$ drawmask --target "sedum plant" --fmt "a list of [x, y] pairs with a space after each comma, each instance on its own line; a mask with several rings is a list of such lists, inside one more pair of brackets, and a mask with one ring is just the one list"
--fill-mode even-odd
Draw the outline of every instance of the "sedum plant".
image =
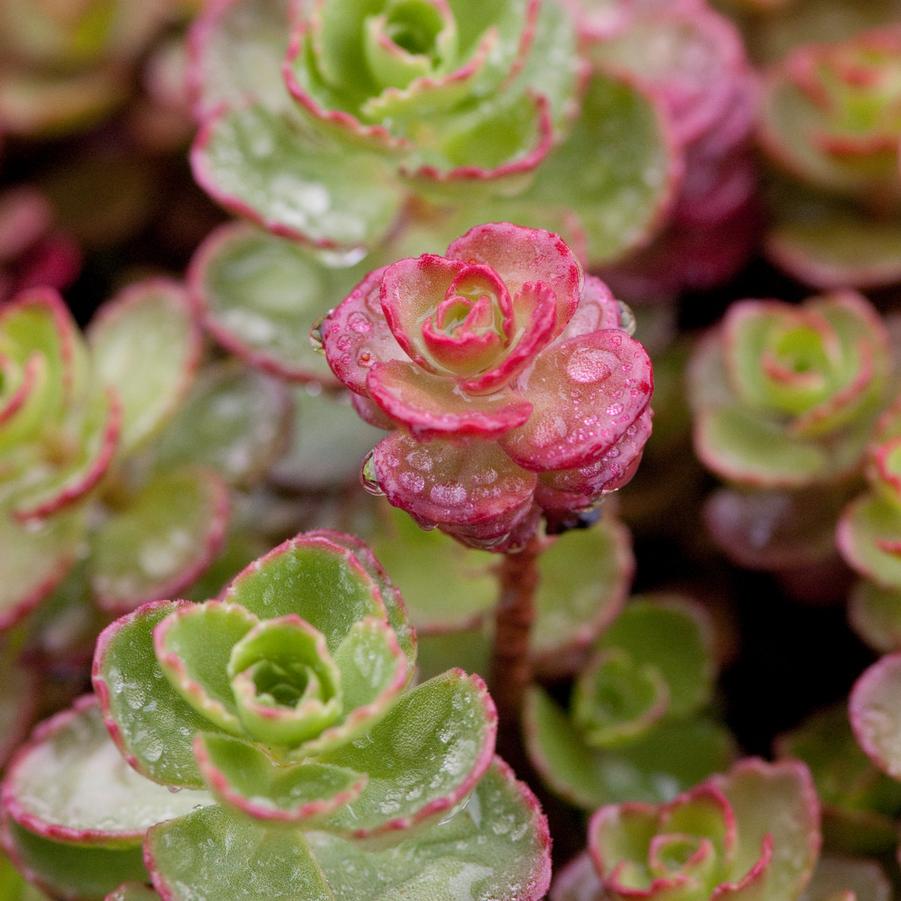
[[[796, 762], [769, 764], [749, 758], [661, 806], [631, 803], [601, 807], [592, 817], [588, 837], [591, 867], [583, 856], [559, 880], [552, 897], [557, 901], [600, 898], [622, 901], [638, 897], [650, 899], [679, 898], [688, 901], [763, 899], [770, 901], [797, 901], [804, 896], [817, 860], [820, 842], [818, 801], [807, 768]], [[830, 887], [840, 891], [841, 882]]]
[[853, 488], [849, 480], [862, 468], [866, 448], [887, 395], [892, 364], [886, 327], [866, 299], [850, 291], [810, 299], [799, 307], [776, 301], [744, 301], [730, 307], [722, 324], [700, 342], [689, 369], [689, 394], [694, 411], [694, 446], [704, 465], [731, 484], [712, 498], [706, 511], [719, 541], [733, 558], [748, 566], [779, 570], [822, 563], [834, 557], [833, 524]]
[[122, 883], [150, 881], [164, 898], [450, 898], [444, 887], [465, 884], [472, 898], [539, 899], [549, 883], [549, 838], [535, 798], [494, 755], [495, 709], [480, 679], [455, 669], [412, 688], [417, 643], [400, 596], [364, 543], [343, 533], [313, 532], [291, 539], [240, 573], [214, 602], [153, 601], [111, 624], [98, 640], [94, 669], [95, 697], [88, 697], [40, 727], [11, 763], [3, 786], [4, 844], [24, 876], [56, 896], [101, 899]]
[[584, 275], [570, 249], [555, 234], [506, 224], [478, 226], [451, 244], [445, 256], [428, 255], [400, 261], [368, 275], [322, 323], [321, 334], [326, 356], [336, 376], [355, 394], [358, 413], [391, 433], [374, 448], [363, 476], [394, 505], [405, 509], [424, 526], [437, 526], [468, 545], [500, 551], [523, 547], [533, 534], [541, 511], [550, 519], [568, 519], [631, 479], [650, 431], [651, 367], [643, 347], [620, 328], [620, 308], [601, 281]]
[[702, 713], [710, 703], [715, 673], [711, 622], [701, 605], [678, 596], [654, 595], [634, 598], [594, 643], [591, 655], [574, 680], [569, 711], [564, 712], [544, 689], [532, 685], [527, 694], [524, 715], [524, 735], [529, 757], [545, 784], [556, 794], [575, 806], [591, 809], [603, 804], [627, 801], [663, 802], [728, 764], [734, 752], [730, 734]]

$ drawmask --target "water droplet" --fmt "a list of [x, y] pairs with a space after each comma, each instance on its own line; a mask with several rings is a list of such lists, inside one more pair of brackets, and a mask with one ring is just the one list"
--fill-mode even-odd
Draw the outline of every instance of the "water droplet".
[[635, 315], [628, 305], [621, 301], [617, 301], [619, 309], [620, 328], [630, 336], [634, 335], [637, 326]]
[[359, 311], [355, 311], [350, 313], [347, 320], [347, 324], [350, 329], [358, 333], [363, 334], [368, 333], [372, 327], [372, 323], [366, 315]]
[[319, 353], [324, 353], [324, 340], [322, 330], [322, 326], [323, 320], [321, 319], [314, 323], [309, 333], [310, 344], [314, 350]]
[[374, 496], [384, 496], [384, 492], [379, 485], [375, 468], [374, 459], [374, 454], [371, 450], [363, 462], [360, 473], [360, 480], [363, 487], [367, 492]]

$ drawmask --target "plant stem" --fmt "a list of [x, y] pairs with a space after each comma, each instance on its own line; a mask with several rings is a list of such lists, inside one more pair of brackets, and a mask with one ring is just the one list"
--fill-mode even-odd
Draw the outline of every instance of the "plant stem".
[[505, 555], [499, 569], [500, 597], [495, 613], [495, 628], [491, 672], [492, 695], [498, 709], [500, 724], [499, 740], [502, 753], [509, 752], [511, 744], [519, 744], [519, 724], [525, 691], [530, 681], [529, 637], [535, 614], [535, 595], [539, 577], [537, 562], [540, 546], [538, 539], [534, 539], [519, 553]]

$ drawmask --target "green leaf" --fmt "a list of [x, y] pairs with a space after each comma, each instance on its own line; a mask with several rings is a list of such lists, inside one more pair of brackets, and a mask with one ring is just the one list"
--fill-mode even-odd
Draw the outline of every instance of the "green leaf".
[[244, 2], [218, 4], [208, 9], [194, 27], [193, 85], [197, 93], [195, 113], [202, 116], [211, 113], [222, 104], [235, 105], [251, 97], [273, 109], [285, 108], [290, 102], [281, 71], [281, 65], [287, 51], [290, 33], [288, 0], [244, 0]]
[[144, 882], [147, 878], [140, 846], [122, 849], [88, 847], [53, 841], [31, 833], [14, 822], [8, 822], [7, 827], [8, 837], [19, 866], [28, 871], [52, 896], [77, 898], [81, 901], [101, 901], [120, 884], [127, 881]]
[[851, 594], [849, 605], [849, 619], [853, 628], [863, 640], [880, 653], [887, 653], [901, 649], [901, 592], [894, 589], [884, 589], [866, 580], [857, 583]]
[[593, 268], [615, 262], [646, 241], [656, 227], [672, 196], [678, 155], [668, 138], [662, 111], [652, 97], [621, 76], [595, 71], [587, 88], [581, 115], [567, 140], [542, 163], [532, 186], [518, 197], [478, 211], [470, 223], [503, 219], [526, 226], [550, 228], [561, 233], [571, 245], [584, 246], [588, 264]]
[[0, 853], [0, 897], [7, 901], [52, 901], [43, 892], [36, 888], [27, 884], [23, 878], [2, 853]]
[[74, 843], [112, 848], [139, 846], [146, 830], [159, 821], [181, 815], [212, 802], [207, 792], [187, 791], [173, 793], [140, 775], [130, 767], [110, 738], [95, 699], [89, 696], [45, 724], [17, 758], [4, 783], [4, 804], [7, 814], [31, 832]]
[[883, 588], [895, 590], [901, 589], [901, 529], [901, 512], [896, 505], [876, 494], [868, 493], [857, 499], [847, 508], [840, 521], [838, 531], [838, 545], [844, 559], [859, 573]]
[[213, 232], [195, 255], [190, 276], [192, 293], [202, 306], [205, 323], [219, 342], [251, 363], [280, 377], [298, 381], [316, 381], [331, 385], [337, 385], [323, 354], [314, 351], [309, 338], [311, 327], [346, 296], [368, 270], [368, 264], [347, 267], [331, 264], [324, 255], [293, 241], [270, 234], [246, 223], [229, 223]]
[[344, 249], [374, 245], [387, 234], [400, 208], [402, 194], [381, 162], [375, 156], [334, 152], [331, 147], [317, 145], [289, 119], [257, 106], [221, 111], [206, 122], [193, 146], [192, 161], [196, 181], [215, 199], [234, 213], [248, 217], [268, 230], [321, 248]]
[[121, 613], [135, 608], [145, 601], [174, 596], [198, 578], [223, 546], [228, 513], [228, 489], [213, 471], [190, 468], [161, 473], [131, 498], [126, 506], [112, 514], [91, 536], [90, 580], [100, 606], [108, 611]]
[[190, 464], [210, 467], [232, 485], [250, 485], [257, 481], [268, 469], [283, 447], [289, 424], [288, 395], [278, 382], [235, 361], [228, 361], [203, 370], [181, 408], [152, 449], [155, 467], [162, 472]]
[[760, 857], [762, 844], [767, 834], [772, 838], [773, 857], [753, 898], [782, 899], [787, 901], [798, 896], [808, 882], [816, 862], [820, 846], [819, 807], [813, 784], [807, 767], [795, 762], [768, 764], [760, 760], [750, 759], [739, 763], [726, 776], [716, 777], [714, 781], [726, 796], [732, 808], [737, 826], [738, 843], [732, 871], [737, 878], [748, 871]]
[[536, 597], [536, 622], [530, 637], [531, 652], [540, 672], [545, 675], [556, 676], [570, 674], [578, 665], [578, 656], [619, 613], [626, 597], [634, 568], [630, 533], [613, 515], [607, 513], [590, 529], [570, 532], [548, 544], [537, 560], [540, 576]]
[[612, 748], [629, 743], [649, 730], [666, 714], [669, 703], [669, 689], [659, 670], [651, 666], [636, 664], [628, 652], [614, 648], [596, 656], [580, 675], [574, 686], [572, 705], [573, 717], [586, 743], [593, 747]]
[[94, 688], [100, 700], [105, 717], [116, 726], [115, 739], [121, 750], [139, 773], [165, 785], [199, 788], [204, 786], [194, 757], [193, 739], [198, 732], [210, 729], [210, 722], [188, 705], [168, 682], [157, 660], [153, 640], [154, 627], [180, 606], [177, 602], [165, 601], [146, 605], [109, 626], [98, 639], [94, 667]]
[[127, 454], [145, 442], [172, 416], [188, 389], [197, 366], [201, 349], [201, 336], [189, 306], [186, 291], [177, 283], [159, 279], [136, 283], [123, 291], [102, 307], [92, 322], [88, 334], [92, 360], [98, 380], [102, 385], [115, 390], [122, 404], [122, 430], [120, 438], [120, 453]]
[[493, 608], [497, 595], [497, 581], [493, 571], [496, 561], [491, 553], [464, 548], [456, 541], [438, 530], [425, 531], [404, 511], [381, 502], [375, 514], [375, 532], [371, 539], [373, 549], [403, 596], [415, 624], [420, 631], [442, 631], [466, 626], [481, 618]]
[[712, 654], [712, 628], [704, 608], [677, 596], [651, 595], [634, 599], [604, 633], [596, 645], [599, 651], [621, 650], [626, 652], [636, 665], [656, 670], [666, 685], [669, 693], [669, 714], [674, 717], [683, 717], [696, 711], [709, 701], [713, 685], [714, 669]]
[[358, 481], [362, 464], [368, 452], [384, 436], [384, 432], [364, 422], [352, 408], [347, 393], [309, 391], [306, 387], [299, 387], [292, 392], [294, 410], [293, 429], [288, 450], [273, 467], [271, 478], [279, 485], [293, 491], [312, 492], [327, 490], [352, 484]]
[[84, 528], [83, 511], [79, 510], [55, 516], [41, 523], [37, 528], [22, 526], [14, 520], [9, 510], [0, 507], [0, 546], [4, 549], [3, 560], [0, 564], [0, 631], [11, 627], [49, 595], [62, 580], [75, 559]]
[[719, 726], [702, 719], [689, 720], [660, 725], [641, 739], [617, 750], [598, 750], [587, 745], [572, 720], [540, 688], [531, 688], [526, 698], [524, 734], [529, 757], [544, 782], [553, 792], [576, 806], [589, 810], [605, 804], [638, 801], [653, 803], [671, 800], [683, 790], [727, 766], [734, 753], [734, 743], [728, 733]]
[[368, 616], [384, 619], [385, 611], [376, 582], [362, 567], [354, 555], [332, 541], [331, 537], [309, 533], [284, 543], [262, 559], [259, 566], [246, 570], [233, 580], [223, 596], [224, 601], [241, 604], [263, 620], [295, 613], [324, 634], [330, 650], [334, 651], [356, 622]]
[[895, 779], [901, 782], [901, 705], [897, 704], [901, 686], [901, 655], [895, 653], [882, 658], [862, 675], [853, 688], [850, 698], [850, 712], [852, 728], [858, 742], [875, 766]]
[[369, 781], [359, 797], [332, 817], [327, 824], [329, 829], [358, 836], [412, 826], [427, 818], [445, 814], [471, 790], [490, 762], [496, 733], [496, 713], [481, 679], [452, 670], [421, 685], [401, 698], [372, 730], [359, 740], [322, 756], [320, 761], [368, 774]]
[[352, 901], [459, 901], [463, 897], [477, 901], [536, 901], [545, 896], [549, 880], [550, 859], [546, 825], [535, 800], [522, 783], [516, 782], [507, 766], [496, 759], [467, 801], [453, 814], [384, 849], [371, 849], [364, 844], [321, 833], [309, 834], [308, 842], [337, 899]]
[[259, 623], [258, 619], [239, 605], [211, 601], [201, 604], [183, 606], [171, 613], [154, 631], [154, 645], [158, 662], [169, 683], [197, 713], [229, 732], [240, 735], [242, 731], [228, 669], [233, 647]]
[[153, 873], [156, 885], [168, 897], [180, 899], [227, 899], [234, 901], [337, 901], [316, 861], [311, 854], [303, 833], [299, 830], [268, 827], [232, 811], [213, 806], [181, 818], [161, 823], [150, 830], [145, 844], [149, 868]]
[[197, 751], [201, 769], [211, 790], [224, 805], [235, 807], [257, 820], [297, 824], [305, 828], [357, 797], [366, 783], [366, 776], [343, 768], [316, 763], [278, 764], [257, 745], [221, 734], [202, 734], [198, 739]]

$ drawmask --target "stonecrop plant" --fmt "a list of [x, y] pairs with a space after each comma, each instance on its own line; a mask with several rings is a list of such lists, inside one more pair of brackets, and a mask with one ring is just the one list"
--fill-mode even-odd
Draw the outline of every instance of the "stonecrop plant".
[[893, 901], [901, 890], [901, 0], [0, 0], [0, 901]]
[[365, 466], [364, 479], [427, 527], [436, 525], [469, 545], [499, 551], [521, 548], [534, 533], [540, 512], [552, 520], [572, 518], [627, 482], [634, 473], [651, 428], [652, 372], [646, 352], [621, 326], [621, 308], [601, 280], [584, 275], [578, 260], [560, 238], [550, 233], [503, 223], [476, 227], [452, 243], [444, 256], [430, 255], [400, 261], [370, 274], [321, 324], [321, 340], [332, 371], [355, 395], [356, 410], [371, 423], [393, 430], [374, 449]]

